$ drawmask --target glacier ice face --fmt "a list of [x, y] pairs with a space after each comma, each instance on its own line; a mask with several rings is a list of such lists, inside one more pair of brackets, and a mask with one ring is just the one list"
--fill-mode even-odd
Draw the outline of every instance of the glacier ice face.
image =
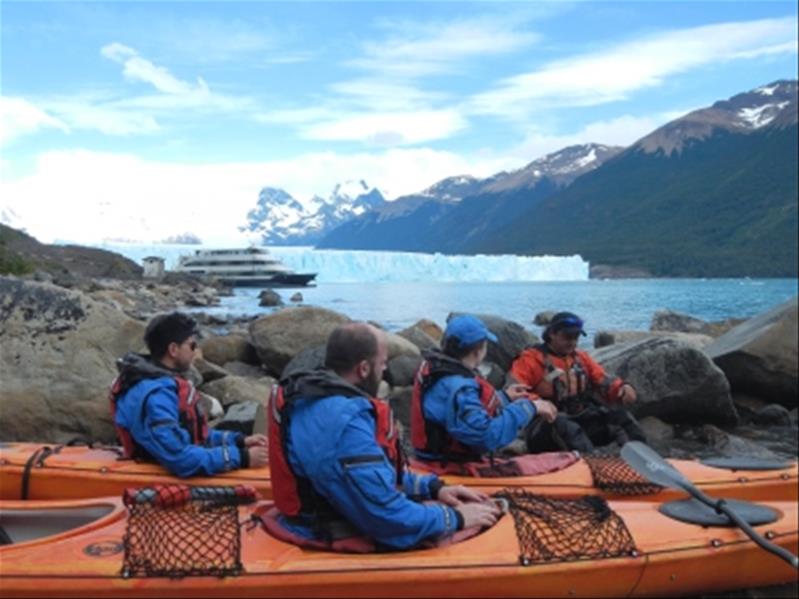
[[[408, 282], [412, 281], [445, 282], [563, 281], [583, 281], [589, 278], [589, 264], [579, 256], [532, 256], [496, 255], [458, 256], [403, 252], [332, 250], [316, 250], [309, 247], [269, 247], [270, 253], [296, 272], [315, 272], [319, 283], [368, 282]], [[168, 270], [174, 269], [181, 255], [192, 254], [199, 249], [212, 249], [211, 246], [164, 244], [119, 244], [103, 243], [96, 246], [119, 253], [139, 263], [147, 256], [162, 256]]]

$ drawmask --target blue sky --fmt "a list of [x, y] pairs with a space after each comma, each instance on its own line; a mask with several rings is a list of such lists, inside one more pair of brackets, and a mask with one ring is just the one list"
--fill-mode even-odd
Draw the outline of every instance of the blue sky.
[[230, 2], [3, 2], [0, 89], [0, 208], [42, 239], [95, 240], [104, 236], [154, 240], [187, 229], [207, 239], [228, 237], [254, 204], [261, 186], [281, 186], [300, 200], [329, 193], [336, 182], [363, 178], [392, 198], [421, 189], [448, 175], [469, 174], [484, 176], [516, 167], [570, 144], [590, 142], [627, 145], [682, 113], [778, 79], [797, 77], [797, 10], [795, 2]]

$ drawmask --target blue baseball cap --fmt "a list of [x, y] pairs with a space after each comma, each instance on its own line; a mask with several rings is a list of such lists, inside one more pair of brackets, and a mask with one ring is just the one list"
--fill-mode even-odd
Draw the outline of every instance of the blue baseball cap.
[[463, 347], [475, 344], [486, 339], [493, 342], [497, 343], [497, 336], [490, 332], [481, 320], [471, 315], [460, 315], [451, 319], [447, 325], [444, 334], [444, 338], [454, 338], [458, 340], [461, 347]]

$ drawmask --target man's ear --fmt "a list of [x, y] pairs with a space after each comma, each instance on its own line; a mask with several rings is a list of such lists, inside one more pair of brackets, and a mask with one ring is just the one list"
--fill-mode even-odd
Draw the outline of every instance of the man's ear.
[[167, 355], [172, 359], [176, 358], [179, 352], [179, 345], [175, 342], [170, 342], [167, 348]]
[[368, 378], [371, 373], [371, 365], [368, 360], [363, 360], [357, 364], [357, 373], [360, 378], [364, 379]]

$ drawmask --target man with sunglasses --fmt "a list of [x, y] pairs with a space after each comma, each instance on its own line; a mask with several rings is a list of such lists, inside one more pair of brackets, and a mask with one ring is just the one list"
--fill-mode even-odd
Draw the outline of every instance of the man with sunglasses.
[[155, 316], [147, 326], [144, 337], [150, 356], [130, 352], [116, 362], [119, 373], [110, 391], [112, 417], [126, 457], [158, 462], [176, 476], [211, 475], [239, 468], [266, 466], [268, 459], [265, 435], [244, 436], [230, 431], [209, 430], [205, 414], [198, 409], [199, 395], [185, 375], [192, 363], [197, 346], [197, 324], [192, 318], [179, 312]]
[[554, 422], [539, 421], [528, 430], [527, 439], [528, 451], [539, 452], [561, 449], [571, 449], [586, 453], [594, 451], [595, 445], [605, 445], [614, 441], [621, 445], [630, 440], [645, 441], [645, 436], [635, 420], [624, 407], [637, 400], [635, 387], [619, 378], [607, 375], [602, 367], [585, 352], [577, 348], [579, 336], [585, 335], [583, 320], [571, 312], [560, 312], [554, 315], [543, 334], [544, 343], [526, 349], [514, 361], [510, 373], [512, 379], [527, 386], [530, 391], [554, 402], [560, 412]]

